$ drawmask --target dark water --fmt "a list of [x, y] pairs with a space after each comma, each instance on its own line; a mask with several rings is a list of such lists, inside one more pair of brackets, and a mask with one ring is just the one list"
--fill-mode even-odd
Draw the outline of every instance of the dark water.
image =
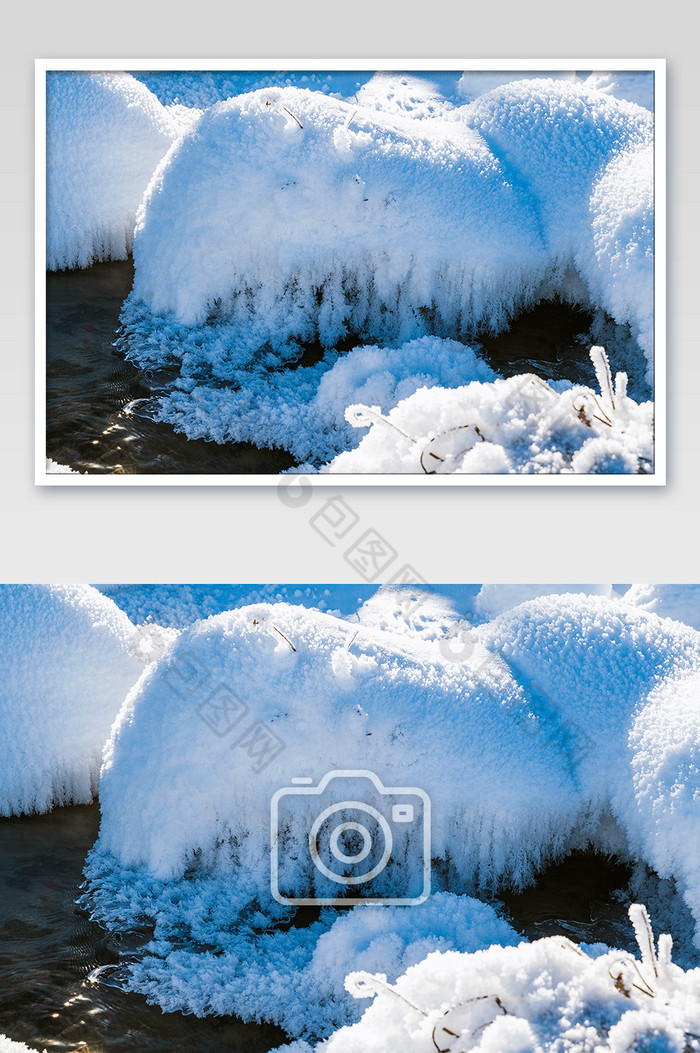
[[125, 942], [109, 936], [76, 907], [85, 856], [96, 839], [99, 822], [98, 805], [61, 808], [46, 816], [0, 819], [0, 1033], [46, 1051], [89, 1050], [93, 1053], [214, 1053], [225, 1049], [239, 1053], [265, 1053], [286, 1041], [283, 1032], [270, 1025], [244, 1024], [232, 1018], [200, 1018], [167, 1013], [147, 1004], [145, 998], [87, 979], [96, 967], [119, 963]]
[[506, 377], [532, 372], [546, 380], [565, 380], [597, 387], [595, 371], [589, 356], [590, 346], [595, 342], [590, 333], [594, 315], [584, 310], [558, 301], [545, 301], [519, 316], [507, 331], [495, 337], [481, 336], [479, 341], [484, 351], [484, 357], [494, 370]]
[[152, 396], [167, 387], [173, 376], [164, 372], [137, 369], [113, 347], [119, 325], [120, 310], [133, 282], [133, 265], [130, 260], [98, 264], [87, 270], [47, 273], [47, 457], [77, 470], [93, 473], [174, 473], [219, 474], [277, 473], [293, 465], [293, 459], [283, 451], [261, 450], [250, 444], [219, 445], [201, 440], [189, 440], [166, 423], [156, 422], [130, 413], [128, 407], [133, 400]]
[[[246, 1024], [228, 1017], [199, 1019], [149, 1006], [143, 997], [90, 979], [90, 975], [101, 966], [119, 965], [129, 953], [129, 937], [110, 936], [76, 907], [85, 856], [97, 837], [99, 821], [98, 805], [59, 808], [49, 815], [0, 820], [0, 1032], [37, 1048], [58, 1051], [90, 1050], [94, 1053], [183, 1053], [228, 1050], [244, 1053], [265, 1053], [286, 1041], [283, 1032], [273, 1026]], [[626, 911], [627, 897], [621, 893], [630, 878], [626, 867], [591, 853], [578, 853], [545, 871], [535, 887], [517, 895], [503, 893], [496, 903], [518, 931], [530, 939], [561, 933], [578, 942], [605, 942], [621, 948], [636, 949]]]
[[639, 953], [627, 910], [630, 900], [626, 890], [631, 877], [631, 869], [625, 864], [591, 852], [575, 852], [560, 862], [548, 867], [539, 877], [536, 885], [519, 893], [502, 892], [499, 898], [512, 925], [529, 940], [562, 934], [577, 942], [593, 943], [598, 942]]
[[[136, 399], [146, 399], [166, 390], [174, 378], [168, 371], [142, 370], [126, 361], [113, 345], [117, 335], [120, 310], [133, 282], [133, 265], [130, 260], [98, 264], [89, 269], [47, 274], [47, 455], [59, 463], [89, 473], [275, 474], [293, 466], [295, 460], [284, 451], [259, 449], [250, 444], [217, 444], [200, 440], [188, 440], [167, 423], [157, 422], [130, 412], [130, 404]], [[480, 337], [486, 360], [505, 377], [530, 371], [545, 378], [594, 384], [594, 372], [589, 359], [591, 315], [566, 304], [546, 301], [515, 320], [508, 332], [496, 337]], [[297, 365], [310, 365], [321, 357], [310, 347]]]

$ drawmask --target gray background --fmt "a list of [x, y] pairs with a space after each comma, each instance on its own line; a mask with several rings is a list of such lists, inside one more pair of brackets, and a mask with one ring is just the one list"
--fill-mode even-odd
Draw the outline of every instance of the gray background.
[[[432, 581], [698, 580], [700, 414], [698, 208], [700, 189], [698, 18], [689, 18], [690, 3], [585, 3], [574, 10], [559, 3], [433, 4], [372, 2], [373, 22], [360, 17], [368, 7], [322, 3], [173, 3], [124, 2], [117, 6], [38, 0], [29, 19], [2, 17], [2, 139], [0, 206], [3, 230], [0, 407], [3, 467], [0, 580], [285, 581], [360, 580], [343, 558], [343, 549], [364, 530], [374, 527], [399, 553], [388, 576], [404, 562]], [[315, 489], [305, 507], [289, 508], [281, 502], [275, 488], [205, 487], [34, 488], [33, 479], [33, 142], [33, 59], [47, 57], [106, 57], [433, 58], [600, 57], [666, 58], [668, 62], [668, 484], [667, 488], [352, 488], [343, 492], [359, 523], [345, 544], [329, 545], [309, 526], [309, 518], [340, 488]]]

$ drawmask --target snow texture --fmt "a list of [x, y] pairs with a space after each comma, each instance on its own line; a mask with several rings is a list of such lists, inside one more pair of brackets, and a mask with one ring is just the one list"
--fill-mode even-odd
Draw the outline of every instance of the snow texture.
[[[16, 1042], [11, 1040], [4, 1035], [0, 1034], [0, 1053], [35, 1053], [30, 1048], [22, 1043]], [[42, 1053], [46, 1053], [45, 1049]]]
[[370, 428], [358, 446], [342, 453], [320, 469], [323, 473], [530, 474], [643, 474], [654, 470], [654, 409], [651, 401], [639, 404], [625, 394], [626, 376], [619, 373], [615, 389], [598, 393], [586, 387], [559, 382], [549, 384], [530, 373], [488, 383], [473, 383], [455, 388], [420, 389], [384, 414], [380, 405], [351, 404], [346, 411], [347, 421], [357, 428]]
[[599, 71], [588, 73], [574, 71], [520, 71], [468, 71], [462, 74], [457, 85], [457, 93], [465, 101], [470, 102], [479, 96], [505, 84], [520, 80], [544, 79], [563, 80], [582, 85], [587, 89], [603, 92], [616, 98], [632, 102], [653, 111], [654, 105], [654, 74], [650, 71], [628, 71], [606, 72]]
[[422, 109], [377, 108], [371, 82], [360, 91], [356, 105], [298, 88], [266, 89], [222, 102], [204, 112], [155, 173], [139, 214], [134, 242], [135, 282], [124, 313], [130, 353], [142, 363], [177, 356], [187, 377], [206, 372], [225, 380], [253, 361], [270, 363], [295, 357], [299, 345], [316, 341], [330, 349], [347, 335], [384, 342], [402, 342], [426, 333], [452, 339], [484, 329], [496, 332], [547, 288], [565, 287], [568, 270], [577, 269], [593, 301], [621, 324], [629, 323], [646, 355], [651, 377], [653, 342], [653, 204], [650, 163], [654, 121], [646, 109], [572, 82], [541, 80], [515, 81], [438, 116], [425, 116]]
[[[651, 942], [649, 954], [643, 952], [640, 960], [625, 952], [587, 953], [562, 937], [551, 937], [515, 947], [494, 946], [474, 953], [434, 952], [408, 970], [395, 985], [387, 984], [387, 976], [362, 970], [351, 973], [346, 980], [347, 991], [359, 999], [374, 998], [359, 1024], [342, 1029], [316, 1047], [317, 1053], [388, 1053], [399, 1048], [407, 1053], [428, 1053], [437, 1049], [459, 1053], [602, 1053], [680, 1053], [695, 1049], [700, 1025], [700, 968], [685, 972], [670, 960], [669, 937], [660, 936], [658, 950]], [[282, 1048], [289, 1053], [311, 1053], [311, 1046], [301, 1043]], [[634, 905], [629, 914], [644, 909]]]
[[420, 389], [435, 387], [455, 387], [468, 381], [491, 381], [497, 376], [471, 347], [433, 337], [421, 337], [397, 348], [359, 347], [341, 355], [331, 353], [318, 365], [283, 371], [250, 371], [243, 386], [236, 390], [220, 387], [180, 385], [157, 403], [156, 419], [167, 421], [190, 438], [204, 438], [218, 442], [251, 442], [260, 447], [278, 447], [290, 451], [300, 462], [311, 461], [319, 465], [358, 444], [358, 435], [344, 414], [348, 406], [358, 401], [380, 404], [386, 412]]
[[700, 629], [700, 586], [688, 584], [646, 584], [632, 585], [625, 595], [625, 601], [638, 607], [655, 613], [663, 617], [668, 617]]
[[547, 584], [543, 585], [525, 584], [483, 584], [474, 602], [474, 611], [483, 620], [489, 620], [512, 609], [529, 600], [544, 596], [563, 594], [581, 593], [587, 595], [601, 595], [610, 597], [613, 593], [610, 585], [571, 585]]
[[126, 73], [47, 72], [47, 269], [54, 270], [88, 267], [100, 260], [126, 258], [131, 251], [136, 212], [155, 168], [189, 118], [176, 120], [144, 85]]
[[129, 651], [134, 628], [128, 619], [112, 602], [88, 586], [5, 585], [0, 592], [0, 642], [3, 677], [0, 689], [0, 816], [47, 811], [56, 805], [90, 802], [96, 789], [102, 749], [114, 719], [143, 666]]
[[361, 604], [377, 592], [377, 586], [363, 584], [333, 585], [211, 584], [113, 584], [95, 586], [105, 595], [110, 597], [128, 616], [135, 624], [154, 623], [164, 627], [184, 628], [199, 620], [243, 606], [261, 603], [283, 602], [317, 608], [322, 611], [332, 611], [347, 616], [353, 616]]
[[69, 466], [61, 464], [47, 457], [46, 462], [46, 474], [71, 474], [80, 475], [81, 473], [70, 468]]
[[301, 928], [280, 929], [250, 937], [249, 933], [219, 936], [221, 945], [216, 951], [175, 950], [165, 959], [150, 957], [133, 966], [131, 986], [168, 1010], [190, 1009], [197, 1013], [240, 1013], [247, 1019], [265, 1019], [282, 1026], [289, 1035], [323, 1036], [331, 1028], [358, 1021], [363, 1008], [344, 994], [345, 976], [355, 968], [380, 969], [394, 979], [435, 949], [474, 951], [496, 943], [510, 946], [518, 942], [514, 930], [487, 905], [469, 897], [440, 892], [419, 908], [381, 907], [370, 909], [360, 907], [341, 913], [328, 913], [322, 920]]
[[361, 108], [300, 89], [270, 89], [226, 101], [204, 112], [191, 132], [183, 136], [153, 179], [138, 217], [134, 243], [135, 280], [124, 316], [132, 353], [142, 361], [160, 355], [162, 338], [212, 322], [179, 353], [187, 369], [207, 367], [219, 378], [227, 378], [232, 368], [250, 363], [268, 344], [280, 357], [294, 357], [298, 345], [316, 340], [329, 349], [348, 334], [402, 341], [427, 331], [453, 338], [461, 326], [501, 328], [517, 307], [532, 299], [546, 266], [533, 207], [526, 194], [511, 182], [480, 136], [463, 122], [403, 118]]
[[[398, 633], [380, 602], [359, 624], [285, 604], [249, 607], [197, 623], [179, 634], [159, 663], [150, 666], [125, 702], [105, 751], [100, 788], [103, 826], [87, 868], [91, 909], [103, 923], [129, 928], [145, 916], [154, 924], [154, 939], [127, 982], [164, 1007], [277, 1019], [296, 1036], [309, 1026], [309, 996], [296, 980], [320, 934], [337, 924], [357, 925], [327, 910], [317, 928], [260, 934], [290, 913], [270, 896], [269, 810], [272, 794], [301, 774], [318, 785], [324, 773], [341, 769], [370, 769], [388, 786], [419, 786], [431, 799], [434, 892], [467, 893], [528, 884], [543, 866], [575, 849], [589, 847], [643, 862], [676, 883], [700, 930], [700, 855], [689, 847], [697, 842], [700, 633], [609, 597], [569, 595], [534, 598], [464, 636], [461, 647], [445, 648], [439, 636]], [[327, 895], [331, 883], [316, 870], [304, 846], [319, 800], [307, 795], [290, 811], [280, 844], [298, 895]], [[407, 847], [376, 880], [384, 895], [406, 888], [415, 859]], [[246, 728], [262, 721], [273, 745], [262, 766], [246, 748]], [[333, 992], [313, 1006], [317, 1027], [338, 1026], [338, 986], [331, 977]], [[270, 1012], [281, 988], [301, 996]], [[386, 959], [397, 969], [404, 943]], [[421, 907], [406, 912], [411, 918], [432, 917]], [[181, 944], [186, 943], [215, 948], [201, 952]], [[366, 919], [366, 907], [350, 916]]]

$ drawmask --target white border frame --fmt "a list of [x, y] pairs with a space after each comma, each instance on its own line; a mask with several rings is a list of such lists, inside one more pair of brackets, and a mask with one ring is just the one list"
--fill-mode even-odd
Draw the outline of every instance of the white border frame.
[[666, 484], [666, 130], [666, 59], [582, 58], [564, 59], [358, 59], [114, 59], [35, 59], [35, 484], [53, 486], [75, 485], [138, 486], [273, 486], [295, 477], [284, 474], [168, 474], [158, 475], [124, 474], [47, 474], [46, 466], [46, 75], [48, 71], [194, 70], [213, 71], [344, 70], [389, 70], [406, 71], [454, 70], [487, 71], [637, 70], [654, 72], [655, 103], [654, 180], [655, 245], [654, 279], [655, 471], [649, 475], [437, 475], [401, 474], [313, 475], [313, 483], [320, 486], [532, 486], [662, 486]]

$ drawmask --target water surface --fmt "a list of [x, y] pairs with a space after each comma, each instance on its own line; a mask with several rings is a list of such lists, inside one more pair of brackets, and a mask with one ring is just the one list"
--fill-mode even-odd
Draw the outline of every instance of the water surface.
[[218, 1053], [223, 1049], [243, 1053], [265, 1053], [287, 1041], [282, 1031], [271, 1025], [245, 1024], [231, 1017], [198, 1018], [177, 1013], [164, 1013], [157, 1007], [148, 1005], [144, 997], [88, 979], [99, 966], [118, 964], [130, 939], [111, 936], [90, 920], [77, 906], [85, 857], [97, 837], [100, 813], [97, 804], [56, 809], [49, 815], [0, 819], [0, 1033], [46, 1051], [88, 1051], [105, 1053]]

